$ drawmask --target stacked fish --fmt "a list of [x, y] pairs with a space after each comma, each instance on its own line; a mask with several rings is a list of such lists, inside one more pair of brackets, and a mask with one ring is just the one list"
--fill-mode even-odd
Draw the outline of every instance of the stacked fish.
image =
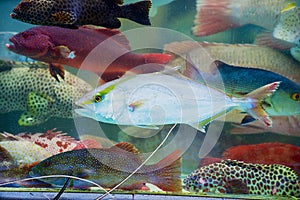
[[[280, 0], [249, 0], [245, 1], [235, 0], [197, 0], [197, 12], [193, 33], [200, 37], [247, 24], [253, 24], [271, 31], [271, 35], [267, 33], [257, 39], [258, 44], [226, 44], [190, 42], [177, 42], [165, 45], [165, 53], [136, 54], [132, 52], [128, 40], [121, 32], [111, 28], [118, 28], [122, 25], [118, 18], [126, 18], [144, 25], [150, 25], [148, 14], [152, 3], [148, 0], [122, 6], [123, 1], [59, 0], [61, 1], [23, 0], [14, 8], [11, 17], [18, 20], [44, 26], [38, 26], [17, 34], [10, 39], [11, 44], [6, 45], [9, 50], [36, 60], [48, 63], [51, 75], [58, 81], [47, 79], [47, 83], [62, 85], [58, 76], [68, 81], [62, 64], [90, 71], [98, 75], [105, 83], [87, 93], [80, 98], [76, 95], [77, 114], [103, 123], [138, 127], [157, 130], [161, 125], [180, 124], [187, 124], [202, 132], [206, 132], [208, 124], [213, 120], [226, 116], [227, 121], [240, 125], [258, 123], [257, 128], [275, 131], [272, 127], [281, 126], [282, 122], [289, 123], [288, 119], [300, 116], [300, 90], [299, 63], [288, 55], [271, 48], [279, 44], [281, 50], [284, 46], [293, 47], [300, 42], [296, 33], [299, 26], [297, 1], [288, 2]], [[131, 179], [124, 183], [121, 188], [130, 190], [143, 188], [145, 183], [151, 183], [166, 191], [181, 192], [180, 171], [180, 151], [176, 150], [154, 165], [142, 165], [144, 160], [137, 149], [129, 143], [121, 142], [109, 148], [92, 148], [88, 146], [75, 150], [76, 141], [73, 147], [55, 155], [29, 162], [29, 164], [42, 161], [31, 169], [30, 176], [35, 177], [42, 175], [71, 175], [92, 180], [108, 188], [112, 188], [138, 169]], [[296, 173], [289, 167], [269, 162], [261, 165], [253, 160], [248, 163], [226, 159], [219, 162], [201, 167], [186, 178], [183, 183], [186, 190], [201, 192], [242, 193], [251, 194], [300, 196], [299, 179]], [[44, 92], [25, 94], [29, 103], [29, 111], [25, 112], [19, 121], [20, 125], [32, 125], [46, 120], [48, 116], [41, 115], [52, 109], [58, 95], [54, 97], [47, 95], [48, 90]], [[165, 70], [163, 65], [154, 65], [141, 69], [135, 67], [149, 63], [166, 64], [170, 67], [181, 66], [180, 73], [173, 68]], [[55, 186], [62, 186], [68, 179], [44, 179], [43, 181]], [[86, 59], [93, 49], [101, 45], [97, 60]], [[203, 48], [212, 57], [212, 65], [205, 66], [205, 56], [200, 53]], [[57, 137], [56, 144], [62, 147], [63, 137]], [[72, 184], [78, 187], [87, 187], [80, 182]], [[123, 76], [127, 71], [133, 71], [135, 75]], [[297, 51], [293, 48], [293, 56], [297, 59]], [[28, 137], [32, 139], [32, 135], [20, 135], [24, 139]], [[299, 135], [298, 128], [292, 131]], [[62, 90], [53, 92], [61, 95]], [[63, 106], [70, 112], [72, 108]], [[261, 45], [271, 42], [267, 47]], [[7, 135], [13, 139], [17, 136]]]

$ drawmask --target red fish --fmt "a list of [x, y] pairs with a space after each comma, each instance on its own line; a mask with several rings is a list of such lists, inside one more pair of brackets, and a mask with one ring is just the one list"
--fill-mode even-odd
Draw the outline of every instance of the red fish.
[[56, 155], [56, 154], [60, 153], [77, 149], [88, 148], [102, 148], [102, 147], [99, 143], [94, 140], [91, 139], [79, 141], [74, 139], [73, 137], [66, 135], [66, 133], [62, 133], [61, 131], [55, 131], [55, 129], [51, 129], [53, 130], [49, 130], [44, 133], [36, 133], [32, 134], [26, 133], [21, 133], [17, 135], [13, 135], [8, 133], [4, 133], [2, 134], [6, 139], [10, 140], [25, 141], [23, 140], [28, 141], [40, 146], [43, 148], [52, 155]]
[[[105, 81], [109, 81], [118, 78], [128, 71], [131, 70], [136, 73], [149, 73], [161, 70], [164, 68], [160, 65], [153, 65], [137, 69], [137, 66], [151, 63], [164, 64], [171, 60], [172, 56], [167, 54], [154, 53], [150, 54], [137, 54], [129, 51], [131, 50], [127, 38], [117, 30], [102, 28], [96, 28], [89, 26], [78, 27], [80, 29], [72, 29], [49, 26], [37, 26], [20, 33], [10, 38], [10, 42], [14, 44], [6, 44], [8, 49], [16, 53], [24, 55], [33, 59], [49, 63], [50, 65], [50, 73], [58, 80], [57, 74], [63, 78], [64, 72], [62, 65], [67, 65], [79, 69], [79, 68], [91, 71], [97, 74]], [[99, 45], [101, 44], [94, 52], [94, 54], [86, 59], [93, 49]]]
[[[223, 152], [222, 159], [229, 159], [243, 161], [247, 163], [266, 164], [279, 164], [287, 166], [291, 168], [300, 176], [300, 147], [289, 144], [280, 143], [278, 142], [273, 142], [271, 143], [265, 143], [249, 145], [241, 145], [232, 147]], [[202, 166], [220, 161], [221, 159], [215, 158], [205, 158], [201, 160], [200, 166]]]

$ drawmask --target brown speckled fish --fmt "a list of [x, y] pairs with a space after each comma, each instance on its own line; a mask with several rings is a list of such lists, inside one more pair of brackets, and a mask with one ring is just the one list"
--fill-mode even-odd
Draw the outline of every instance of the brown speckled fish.
[[269, 165], [244, 163], [240, 161], [228, 159], [202, 167], [198, 169], [186, 177], [183, 182], [184, 184], [184, 189], [195, 192], [230, 193], [259, 194], [257, 195], [279, 195], [300, 197], [300, 185], [297, 174], [290, 168], [282, 165], [275, 164]]
[[151, 5], [151, 0], [142, 1], [126, 5], [122, 5], [124, 0], [22, 0], [13, 10], [10, 16], [14, 19], [33, 24], [42, 25], [49, 25], [69, 27], [73, 27], [90, 24], [110, 28], [118, 28], [122, 25], [118, 18], [126, 18], [144, 25], [150, 25], [149, 17], [148, 16]]
[[[143, 160], [138, 150], [132, 145], [125, 142], [121, 142], [109, 148], [98, 149], [92, 148], [75, 150], [62, 153], [56, 155], [44, 160], [31, 169], [30, 176], [35, 177], [43, 175], [56, 175], [60, 174], [67, 175], [71, 175], [87, 179], [95, 182], [106, 188], [113, 188], [127, 177], [142, 164]], [[181, 159], [179, 157], [180, 150], [176, 150], [155, 164], [145, 165], [140, 168], [132, 177], [122, 184], [119, 188], [129, 190], [140, 189], [146, 183], [151, 183], [165, 191], [181, 192], [181, 181], [180, 177], [181, 167]], [[66, 178], [52, 178], [50, 179], [42, 179], [42, 181], [58, 186], [62, 186], [65, 182]], [[79, 187], [88, 187], [90, 184], [75, 180], [72, 186]]]

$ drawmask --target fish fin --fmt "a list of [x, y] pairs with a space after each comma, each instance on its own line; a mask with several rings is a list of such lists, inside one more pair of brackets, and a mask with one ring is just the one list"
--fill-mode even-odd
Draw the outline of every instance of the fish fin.
[[290, 50], [290, 53], [293, 58], [299, 62], [300, 62], [300, 46], [294, 46], [296, 47], [292, 47]]
[[167, 63], [173, 58], [172, 55], [167, 54], [155, 53], [151, 53], [147, 54], [141, 54], [145, 61], [144, 62], [145, 64], [150, 63], [166, 64]]
[[230, 131], [230, 134], [258, 134], [262, 133], [267, 132], [269, 131], [263, 129], [263, 128], [257, 126], [251, 125], [244, 126], [240, 124], [234, 123], [233, 122], [233, 127]]
[[191, 59], [190, 55], [188, 54], [187, 53], [186, 60], [186, 68], [183, 72], [183, 75], [193, 80], [199, 81], [203, 80], [202, 73], [193, 62]]
[[206, 126], [201, 125], [203, 124], [195, 123], [189, 123], [187, 124], [198, 130], [201, 132], [206, 133], [206, 129], [205, 131]]
[[238, 22], [236, 22], [232, 16], [233, 12], [231, 7], [232, 1], [233, 0], [197, 0], [197, 13], [195, 17], [194, 23], [195, 25], [192, 30], [194, 35], [199, 36], [204, 36], [214, 34], [232, 28], [240, 26]]
[[150, 183], [155, 185], [161, 189], [165, 191], [180, 192], [182, 191], [181, 180], [180, 175], [181, 177], [181, 152], [180, 150], [176, 150], [170, 154], [157, 163], [154, 168], [159, 170], [152, 171], [152, 173], [149, 173], [149, 181]]
[[133, 153], [138, 155], [139, 153], [140, 155], [140, 151], [133, 145], [129, 143], [125, 142], [121, 142], [116, 144], [115, 143], [114, 147], [117, 147], [128, 152]]
[[247, 115], [242, 119], [241, 124], [242, 125], [247, 125], [255, 121], [256, 121], [256, 119], [249, 115]]
[[58, 76], [60, 76], [64, 81], [64, 77], [65, 73], [64, 68], [61, 64], [51, 63], [49, 65], [49, 69], [51, 76], [55, 78], [56, 80], [56, 81], [60, 82]]
[[[67, 46], [62, 45], [58, 46], [57, 46], [53, 48], [53, 51], [55, 51], [51, 53], [54, 53], [63, 58], [70, 59], [74, 59], [75, 57], [75, 51], [71, 51]], [[55, 54], [54, 56], [56, 56]]]
[[32, 126], [40, 124], [44, 122], [49, 118], [46, 117], [38, 116], [31, 114], [33, 113], [28, 112], [24, 112], [20, 117], [18, 121], [18, 124], [21, 126]]
[[229, 110], [225, 110], [212, 116], [199, 122], [200, 123], [193, 123], [195, 124], [189, 123], [189, 125], [204, 133], [206, 133], [206, 126], [212, 121], [224, 115], [228, 112], [229, 112]]
[[121, 27], [121, 23], [119, 19], [115, 18], [111, 18], [113, 19], [108, 19], [110, 20], [104, 23], [99, 24], [95, 24], [101, 26], [111, 29], [116, 29]]
[[72, 12], [62, 11], [58, 11], [60, 12], [53, 13], [51, 17], [50, 16], [50, 21], [58, 24], [67, 24], [71, 25], [75, 23], [77, 21], [77, 17], [76, 13]]
[[184, 41], [182, 42], [174, 42], [164, 45], [164, 52], [173, 55], [183, 55], [188, 54], [191, 50], [203, 47], [200, 44], [200, 43], [193, 41]]
[[133, 102], [128, 105], [128, 109], [130, 112], [134, 112], [136, 108], [137, 108], [142, 105], [143, 105], [144, 101], [145, 100], [140, 100]]
[[[263, 101], [268, 97], [272, 95], [278, 88], [280, 84], [280, 82], [275, 82], [268, 84], [257, 89], [249, 93], [243, 97], [241, 98], [234, 98], [232, 99], [246, 100], [246, 104], [244, 108], [242, 107], [244, 110], [254, 118], [262, 122], [265, 126], [270, 127], [272, 126], [272, 121], [268, 114], [267, 114], [262, 106]], [[252, 102], [250, 107], [249, 108], [250, 103], [249, 102], [249, 98]]]
[[262, 31], [261, 33], [257, 34], [256, 38], [254, 43], [258, 45], [267, 47], [280, 50], [287, 50], [293, 47], [295, 45], [289, 42], [278, 39], [273, 37], [272, 33], [269, 31]]
[[205, 166], [215, 163], [217, 163], [221, 161], [222, 160], [221, 158], [209, 157], [205, 157], [201, 159], [199, 163], [199, 167], [198, 165], [199, 168]]
[[226, 193], [233, 194], [249, 194], [249, 188], [246, 186], [248, 185], [241, 180], [239, 179], [232, 179], [234, 180], [230, 180], [226, 181], [226, 183], [224, 187], [226, 188]]
[[149, 11], [151, 7], [152, 4], [150, 0], [145, 0], [143, 1], [142, 1], [125, 5], [124, 4], [121, 8], [121, 12], [119, 17], [129, 19], [137, 23], [144, 25], [151, 25], [151, 23], [149, 17]]
[[1, 142], [0, 145], [0, 163], [4, 164], [2, 163], [5, 162], [14, 162], [14, 161], [11, 155], [5, 148], [1, 146]]
[[294, 2], [290, 3], [288, 3], [281, 11], [281, 12], [285, 12], [296, 7], [298, 5]]
[[29, 109], [29, 110], [32, 114], [37, 115], [45, 114], [49, 113], [49, 107], [51, 106], [48, 104], [55, 101], [50, 97], [46, 95], [47, 96], [42, 95], [38, 93], [32, 92], [31, 91], [28, 95], [27, 102]]
[[285, 41], [299, 45], [299, 31], [298, 31], [300, 23], [300, 19], [299, 14], [300, 8], [294, 6], [294, 7], [285, 8], [285, 9], [286, 10], [281, 12], [280, 17], [276, 26], [274, 29], [273, 34], [274, 37]]

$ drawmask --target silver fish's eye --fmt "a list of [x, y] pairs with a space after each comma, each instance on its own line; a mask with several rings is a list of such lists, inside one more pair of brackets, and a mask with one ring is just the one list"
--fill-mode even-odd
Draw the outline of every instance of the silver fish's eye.
[[97, 103], [102, 101], [103, 100], [103, 96], [101, 95], [95, 95], [94, 97], [94, 101]]

